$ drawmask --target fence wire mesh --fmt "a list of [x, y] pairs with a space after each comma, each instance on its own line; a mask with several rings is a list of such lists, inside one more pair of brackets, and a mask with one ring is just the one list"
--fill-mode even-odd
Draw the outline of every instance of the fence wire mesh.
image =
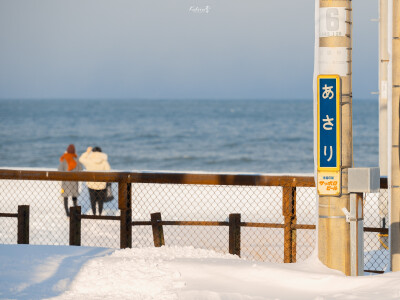
[[[365, 270], [380, 271], [384, 271], [388, 269], [389, 265], [389, 259], [390, 255], [388, 247], [388, 234], [384, 234], [376, 232], [364, 232], [364, 260]], [[388, 229], [388, 193], [387, 189], [381, 189], [379, 193], [374, 193], [364, 194], [364, 227], [377, 228], [383, 228]]]
[[[245, 258], [273, 262], [285, 262], [284, 253], [291, 253], [293, 261], [303, 261], [311, 255], [315, 248], [316, 241], [315, 230], [305, 229], [288, 230], [297, 224], [314, 225], [317, 218], [316, 205], [316, 192], [314, 187], [299, 187], [295, 188], [280, 186], [251, 186], [184, 184], [132, 183], [132, 221], [150, 221], [150, 213], [161, 212], [163, 221], [208, 221], [229, 222], [229, 214], [236, 213], [241, 214], [241, 222], [275, 224], [276, 228], [241, 227], [241, 256]], [[64, 199], [61, 195], [61, 182], [40, 180], [0, 180], [0, 213], [16, 213], [19, 205], [30, 205], [30, 244], [69, 245], [69, 218], [66, 213]], [[229, 239], [228, 226], [164, 226], [165, 246], [190, 246], [209, 249], [224, 253], [228, 252]], [[91, 246], [120, 248], [120, 221], [82, 219], [82, 246]], [[385, 247], [385, 238], [377, 233], [366, 232], [364, 236], [365, 240], [365, 268], [369, 270], [385, 270], [388, 260], [388, 251]], [[388, 225], [382, 223], [383, 218], [387, 218], [387, 190], [382, 190], [381, 194], [365, 194], [364, 226], [380, 228]], [[17, 242], [17, 219], [0, 217], [0, 243], [13, 244]], [[152, 226], [132, 226], [132, 247], [153, 247]], [[89, 192], [85, 182], [79, 182], [79, 195], [77, 199], [77, 205], [81, 206], [82, 214], [93, 215]], [[102, 215], [111, 216], [119, 216], [118, 201], [118, 182], [113, 182], [111, 186], [114, 199], [104, 203]], [[284, 243], [285, 234], [291, 234], [293, 239], [291, 244]], [[68, 206], [74, 205], [71, 196], [68, 200]]]
[[[316, 193], [315, 188], [309, 187], [298, 187], [296, 190], [297, 194], [296, 201], [296, 212], [297, 224], [305, 225], [310, 224], [315, 225], [317, 217], [316, 204]], [[316, 243], [316, 237], [315, 230], [303, 230], [299, 229], [297, 232], [297, 239], [296, 257], [298, 262], [303, 261], [309, 257], [314, 250]]]
[[[16, 213], [18, 210], [18, 205], [29, 205], [30, 209], [30, 244], [65, 245], [69, 245], [69, 220], [65, 208], [65, 200], [61, 193], [61, 182], [54, 181], [8, 180], [0, 180], [0, 212], [5, 213]], [[106, 223], [110, 221], [83, 220], [82, 233], [82, 245], [88, 246], [119, 247], [119, 225], [116, 221], [112, 226]], [[3, 218], [0, 218], [0, 243], [7, 244], [11, 244], [16, 243], [17, 233], [16, 218]], [[77, 198], [77, 205], [81, 206], [83, 214], [92, 214], [89, 193], [85, 183], [81, 182], [79, 185], [79, 195]], [[104, 203], [102, 215], [119, 215], [117, 196], [117, 184], [113, 182], [112, 187], [115, 200]], [[72, 197], [68, 197], [67, 202], [68, 207], [73, 206]], [[112, 232], [110, 237], [110, 228], [115, 228]]]
[[[149, 220], [150, 213], [161, 212], [163, 220], [180, 221], [217, 221], [222, 222], [228, 221], [230, 213], [241, 213], [241, 222], [274, 223], [283, 223], [282, 208], [282, 187], [276, 187], [223, 186], [175, 184], [132, 184], [132, 215], [133, 221], [142, 221]], [[190, 245], [226, 253], [228, 249], [228, 228], [217, 226], [213, 227], [197, 226], [165, 226], [165, 245]], [[283, 230], [265, 228], [258, 230], [254, 230], [242, 228], [242, 257], [267, 260], [278, 262], [277, 256], [264, 254], [262, 250], [269, 243], [280, 245], [281, 253], [283, 249]], [[151, 246], [152, 240], [151, 229], [140, 226], [134, 226], [133, 240], [136, 245], [143, 246]]]

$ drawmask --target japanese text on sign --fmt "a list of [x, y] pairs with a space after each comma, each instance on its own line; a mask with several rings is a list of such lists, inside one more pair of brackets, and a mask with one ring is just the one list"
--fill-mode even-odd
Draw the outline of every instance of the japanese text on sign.
[[337, 75], [320, 75], [318, 78], [318, 122], [317, 120], [318, 128], [318, 170], [332, 171], [340, 169], [340, 90], [340, 77]]

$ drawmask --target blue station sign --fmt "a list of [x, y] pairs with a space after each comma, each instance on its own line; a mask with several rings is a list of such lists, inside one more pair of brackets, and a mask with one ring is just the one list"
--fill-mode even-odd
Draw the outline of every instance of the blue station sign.
[[341, 166], [341, 127], [340, 116], [341, 84], [339, 75], [319, 75], [317, 79], [317, 119], [317, 141], [318, 171], [339, 171]]

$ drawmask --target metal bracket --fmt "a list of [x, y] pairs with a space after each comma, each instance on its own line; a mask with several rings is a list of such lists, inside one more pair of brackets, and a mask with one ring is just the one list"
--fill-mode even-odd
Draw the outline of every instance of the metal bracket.
[[353, 222], [356, 221], [363, 221], [363, 218], [359, 218], [353, 217], [350, 216], [350, 212], [344, 207], [343, 206], [342, 210], [344, 213], [346, 218], [346, 222], [349, 223], [353, 221]]
[[356, 218], [351, 218], [350, 212], [346, 209], [348, 208], [343, 207], [342, 210], [345, 215], [346, 221], [348, 223], [350, 223], [352, 221], [356, 221]]
[[319, 218], [324, 219], [342, 219], [346, 217], [344, 216], [331, 216], [323, 215], [319, 215]]

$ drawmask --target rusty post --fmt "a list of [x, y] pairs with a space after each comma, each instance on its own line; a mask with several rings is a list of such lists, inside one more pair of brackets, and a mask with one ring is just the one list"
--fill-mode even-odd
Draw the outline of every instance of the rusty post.
[[241, 215], [239, 214], [230, 214], [229, 217], [229, 253], [231, 254], [238, 255], [240, 258], [241, 246]]
[[292, 199], [291, 197], [292, 205], [292, 220], [291, 224], [292, 236], [292, 251], [291, 262], [294, 263], [296, 262], [296, 258], [297, 242], [297, 230], [292, 226], [295, 226], [297, 223], [296, 204], [297, 206], [296, 199], [296, 187], [293, 187], [292, 190]]
[[154, 245], [156, 247], [160, 247], [164, 245], [165, 245], [164, 235], [163, 232], [163, 228], [161, 222], [162, 221], [161, 214], [162, 213], [159, 212], [151, 214], [151, 219], [153, 235]]
[[284, 220], [284, 263], [291, 263], [296, 261], [296, 231], [293, 227], [296, 223], [296, 188], [289, 186], [284, 186], [282, 190], [282, 204]]
[[72, 246], [80, 246], [81, 244], [81, 209], [80, 205], [75, 207], [71, 207], [70, 210], [70, 229], [69, 244]]
[[132, 248], [132, 208], [131, 201], [132, 203], [131, 197], [132, 199], [131, 190], [131, 183], [123, 182], [118, 182], [118, 200], [121, 218], [120, 225], [120, 249], [128, 248]]
[[29, 244], [29, 205], [21, 205], [19, 206], [18, 207], [18, 224], [17, 243], [20, 244]]

